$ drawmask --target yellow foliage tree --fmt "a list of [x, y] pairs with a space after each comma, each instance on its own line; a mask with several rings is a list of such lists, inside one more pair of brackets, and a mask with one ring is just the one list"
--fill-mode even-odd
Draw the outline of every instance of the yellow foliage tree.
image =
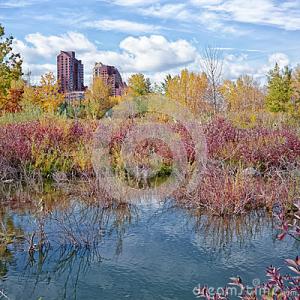
[[127, 94], [131, 96], [141, 96], [149, 94], [151, 91], [151, 83], [149, 78], [144, 78], [146, 77], [142, 74], [141, 73], [137, 74], [133, 74], [128, 80], [128, 87]]
[[21, 110], [21, 105], [22, 95], [24, 91], [24, 82], [21, 80], [12, 80], [10, 84], [10, 88], [8, 89], [8, 93], [5, 95], [4, 93], [0, 93], [0, 110], [1, 114], [6, 113], [12, 113], [17, 112]]
[[59, 92], [59, 85], [55, 78], [54, 74], [52, 72], [48, 72], [50, 73], [47, 73], [41, 77], [40, 86], [38, 89], [38, 93], [39, 95], [38, 100], [40, 101], [40, 105], [43, 109], [44, 111], [49, 112], [56, 112], [60, 104], [64, 102], [64, 95]]
[[227, 106], [228, 111], [254, 111], [262, 109], [264, 106], [264, 101], [265, 97], [263, 92], [257, 83], [253, 79], [253, 78], [247, 75], [245, 75], [238, 78], [236, 82], [231, 81], [229, 80], [225, 80], [220, 88], [221, 93], [225, 99]]
[[53, 113], [56, 112], [60, 104], [64, 103], [64, 95], [59, 92], [59, 85], [54, 76], [52, 71], [41, 76], [40, 86], [35, 87], [27, 86], [24, 87], [24, 93], [22, 99], [22, 105], [23, 109], [34, 107], [39, 108], [44, 111]]
[[25, 86], [21, 104], [23, 109], [25, 110], [29, 109], [29, 110], [34, 107], [43, 109], [42, 108], [40, 105], [41, 104], [40, 95], [37, 89], [37, 88], [30, 86]]
[[115, 98], [110, 96], [111, 94], [111, 90], [109, 86], [100, 78], [94, 78], [93, 82], [90, 89], [86, 92], [84, 103], [86, 107], [87, 116], [92, 118], [94, 119], [101, 118], [108, 109], [109, 109], [117, 102]]
[[205, 101], [205, 97], [208, 85], [207, 77], [204, 73], [200, 74], [193, 73], [185, 69], [181, 71], [181, 74], [172, 78], [168, 77], [165, 81], [166, 87], [165, 85], [166, 94], [170, 99], [178, 102], [188, 107], [196, 113], [203, 111], [205, 112], [213, 110], [210, 104]]
[[298, 65], [294, 71], [292, 77], [292, 88], [293, 92], [291, 102], [289, 106], [289, 111], [292, 115], [296, 117], [300, 117], [300, 65]]

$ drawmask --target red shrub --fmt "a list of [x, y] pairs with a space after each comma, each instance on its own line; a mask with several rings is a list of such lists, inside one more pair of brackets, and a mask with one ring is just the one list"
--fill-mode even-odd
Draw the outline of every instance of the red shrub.
[[295, 134], [288, 130], [273, 130], [264, 128], [244, 129], [235, 128], [230, 122], [223, 119], [216, 119], [206, 126], [205, 133], [207, 141], [209, 156], [211, 158], [223, 160], [227, 160], [232, 162], [241, 163], [247, 166], [253, 166], [260, 167], [264, 170], [273, 167], [285, 167], [286, 164], [290, 163], [294, 163], [300, 159], [300, 140]]

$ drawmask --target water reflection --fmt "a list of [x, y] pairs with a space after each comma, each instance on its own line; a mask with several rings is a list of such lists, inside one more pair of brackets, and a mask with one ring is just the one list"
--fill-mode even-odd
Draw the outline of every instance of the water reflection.
[[[118, 203], [101, 199], [78, 184], [46, 189], [46, 192], [40, 191], [19, 190], [15, 193], [7, 193], [2, 202], [0, 213], [1, 221], [0, 235], [1, 239], [0, 256], [0, 275], [3, 279], [2, 284], [8, 291], [11, 286], [16, 286], [13, 295], [25, 295], [29, 299], [35, 299], [46, 294], [52, 299], [83, 299], [78, 296], [89, 284], [95, 288], [100, 285], [90, 283], [87, 278], [92, 270], [98, 274], [118, 277], [118, 272], [122, 272], [124, 281], [129, 280], [126, 268], [132, 269], [132, 273], [137, 272], [135, 280], [144, 277], [147, 281], [152, 276], [159, 276], [156, 281], [163, 281], [163, 274], [155, 272], [150, 276], [144, 274], [158, 258], [162, 265], [169, 266], [174, 258], [178, 266], [188, 265], [192, 268], [208, 260], [208, 255], [214, 252], [215, 257], [209, 259], [216, 262], [224, 255], [228, 256], [227, 264], [233, 256], [243, 255], [243, 251], [238, 254], [238, 247], [245, 248], [256, 240], [264, 239], [272, 233], [272, 219], [262, 211], [249, 214], [241, 217], [227, 218], [209, 217], [194, 211], [187, 212], [175, 207], [170, 200], [164, 203]], [[187, 283], [198, 275], [192, 269], [182, 278], [178, 279], [177, 286], [183, 285], [182, 281]], [[144, 244], [153, 249], [141, 258], [139, 253], [134, 250], [140, 247], [145, 251]], [[157, 247], [165, 247], [170, 252], [162, 257], [155, 256], [155, 251], [163, 251]], [[89, 299], [95, 299], [91, 294]], [[204, 255], [198, 262], [200, 255]], [[54, 289], [53, 284], [59, 286]], [[189, 272], [194, 277], [190, 278]], [[104, 294], [103, 286], [101, 290]]]
[[267, 228], [274, 227], [272, 217], [264, 211], [263, 210], [247, 213], [249, 214], [226, 217], [222, 217], [199, 215], [195, 215], [195, 226], [194, 228], [197, 233], [205, 235], [210, 243], [212, 248], [216, 249], [220, 249], [220, 251], [225, 248], [229, 249], [231, 244], [237, 241], [241, 246], [245, 246], [246, 243], [264, 234], [264, 230]]
[[4, 211], [3, 206], [0, 209], [0, 278], [5, 277], [8, 271], [9, 266], [14, 262], [13, 251], [8, 248], [10, 246], [14, 248], [19, 244], [24, 237], [24, 233], [21, 227], [15, 225], [14, 221], [12, 216]]

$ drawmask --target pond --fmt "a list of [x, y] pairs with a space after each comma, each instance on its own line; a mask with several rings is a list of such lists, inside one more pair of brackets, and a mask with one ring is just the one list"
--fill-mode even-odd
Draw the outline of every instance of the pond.
[[186, 211], [174, 206], [171, 200], [159, 203], [153, 199], [111, 206], [98, 203], [94, 198], [92, 202], [70, 195], [67, 201], [58, 195], [53, 204], [49, 205], [37, 200], [18, 203], [11, 202], [1, 207], [1, 231], [11, 235], [11, 241], [7, 242], [7, 248], [3, 244], [0, 250], [0, 289], [4, 294], [1, 299], [88, 299], [196, 299], [193, 289], [199, 285], [206, 284], [211, 287], [223, 287], [229, 282], [229, 278], [239, 275], [251, 285], [265, 279], [265, 268], [272, 265], [284, 268], [284, 259], [295, 257], [299, 251], [299, 247], [290, 240], [276, 241], [276, 230], [271, 218], [263, 212], [257, 212], [229, 219], [215, 218]]

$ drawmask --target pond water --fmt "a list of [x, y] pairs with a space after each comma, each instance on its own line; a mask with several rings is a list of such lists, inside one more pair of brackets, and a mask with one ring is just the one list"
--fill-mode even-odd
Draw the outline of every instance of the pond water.
[[[129, 205], [119, 205], [111, 208], [89, 203], [74, 198], [67, 204], [62, 203], [50, 209], [41, 204], [20, 209], [19, 205], [3, 205], [1, 214], [2, 231], [14, 232], [13, 242], [8, 244], [7, 249], [2, 245], [0, 253], [0, 289], [10, 299], [196, 299], [192, 290], [201, 283], [214, 287], [222, 287], [229, 282], [229, 277], [239, 275], [252, 286], [253, 280], [265, 280], [265, 268], [272, 264], [284, 268], [284, 258], [294, 258], [299, 252], [298, 246], [289, 240], [279, 241], [275, 240], [276, 231], [271, 219], [262, 213], [255, 213], [239, 218], [226, 219], [198, 217], [189, 212], [173, 207], [172, 200], [162, 204], [152, 201], [143, 201]], [[44, 240], [44, 245], [40, 251], [36, 245], [34, 251], [28, 252], [30, 245], [37, 244], [39, 240]]]

